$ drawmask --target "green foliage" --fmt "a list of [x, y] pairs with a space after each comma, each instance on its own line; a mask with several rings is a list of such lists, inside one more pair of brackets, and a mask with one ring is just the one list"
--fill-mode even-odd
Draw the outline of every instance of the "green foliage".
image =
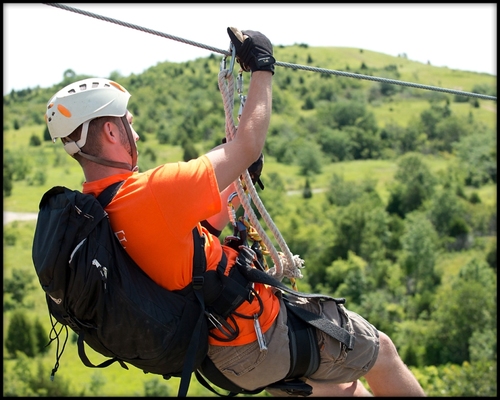
[[48, 129], [48, 127], [45, 123], [43, 134], [43, 140], [46, 141], [50, 141], [52, 140]]
[[432, 291], [439, 281], [439, 277], [435, 271], [437, 235], [431, 222], [423, 215], [417, 212], [408, 214], [405, 223], [405, 231], [401, 238], [402, 251], [400, 254], [400, 264], [404, 270], [406, 288], [409, 295], [413, 295], [427, 291]]
[[360, 182], [347, 182], [344, 176], [340, 174], [334, 173], [329, 183], [329, 186], [326, 193], [326, 198], [329, 204], [339, 206], [346, 206], [360, 198], [364, 193], [377, 195], [375, 188], [376, 182], [370, 179], [366, 179]]
[[427, 367], [417, 374], [419, 381], [424, 388], [428, 397], [497, 397], [497, 364], [495, 360], [494, 362], [475, 362], [473, 363], [465, 362], [461, 365], [451, 364]]
[[30, 146], [36, 147], [41, 145], [41, 140], [38, 135], [33, 134], [30, 138]]
[[347, 161], [354, 159], [353, 153], [354, 145], [351, 141], [351, 137], [348, 132], [339, 130], [337, 129], [325, 128], [319, 132], [318, 139], [322, 152], [329, 157], [332, 162]]
[[3, 164], [3, 197], [9, 197], [12, 193], [13, 183], [13, 179], [14, 171], [12, 167], [7, 161], [4, 157]]
[[6, 365], [4, 364], [4, 389], [3, 393], [4, 397], [58, 397], [83, 396], [85, 392], [77, 393], [71, 393], [69, 382], [59, 377], [53, 381], [49, 380], [50, 373], [50, 369], [46, 367], [40, 359], [33, 362], [25, 354], [20, 354], [14, 365], [10, 370], [6, 370]]
[[314, 142], [301, 140], [299, 144], [301, 150], [297, 154], [297, 163], [299, 167], [300, 174], [307, 177], [313, 175], [321, 173], [322, 158], [322, 154], [319, 145]]
[[21, 352], [25, 354], [29, 357], [34, 357], [37, 353], [37, 339], [31, 323], [25, 312], [21, 310], [16, 310], [12, 314], [5, 342], [5, 346], [11, 357], [17, 357], [17, 353]]
[[171, 389], [157, 378], [144, 382], [144, 397], [172, 397], [174, 394]]
[[453, 145], [463, 138], [467, 137], [471, 129], [465, 118], [459, 118], [455, 116], [450, 116], [450, 117], [441, 119], [435, 126], [435, 141], [433, 146], [436, 150], [451, 153], [453, 150]]
[[44, 327], [39, 318], [36, 318], [33, 323], [32, 327], [36, 344], [36, 350], [37, 354], [42, 354], [47, 353], [49, 348], [47, 346], [49, 342], [49, 339], [46, 328]]
[[26, 154], [23, 150], [16, 150], [14, 151], [7, 149], [4, 152], [4, 165], [7, 164], [8, 168], [12, 181], [19, 181], [25, 179], [31, 171], [32, 167]]
[[[27, 273], [26, 270], [18, 268], [12, 271], [12, 277], [4, 277], [4, 309], [9, 309], [17, 307], [23, 304], [23, 301], [27, 293], [35, 287], [32, 275]], [[9, 235], [16, 235], [17, 231], [13, 229], [8, 229]], [[13, 244], [11, 239], [10, 239], [11, 245], [15, 245], [15, 238]], [[5, 298], [6, 295], [10, 295], [10, 298]]]
[[[471, 360], [470, 347], [471, 340], [475, 332], [491, 332], [496, 329], [497, 319], [496, 296], [496, 275], [485, 261], [474, 258], [463, 266], [459, 275], [454, 278], [449, 286], [444, 286], [438, 289], [436, 300], [433, 304], [432, 318], [436, 323], [435, 329], [426, 332], [429, 336], [427, 341], [428, 345], [426, 359], [428, 365], [450, 362], [457, 364]], [[496, 353], [496, 340], [491, 334], [489, 342], [482, 344], [490, 349]], [[475, 339], [481, 338], [488, 339], [484, 335], [476, 334]], [[477, 354], [477, 347], [475, 347], [475, 354]]]
[[187, 140], [185, 140], [182, 146], [184, 151], [183, 156], [183, 160], [186, 161], [197, 158], [199, 154], [194, 145], [191, 141]]
[[384, 210], [379, 198], [368, 193], [363, 195], [359, 200], [339, 209], [333, 220], [333, 237], [332, 244], [324, 250], [324, 262], [330, 262], [339, 258], [347, 260], [348, 252], [351, 251], [369, 261], [384, 257], [385, 245], [388, 239], [388, 216]]
[[428, 212], [429, 218], [439, 235], [444, 238], [448, 237], [452, 237], [456, 239], [455, 246], [455, 250], [461, 250], [468, 244], [464, 241], [471, 230], [466, 221], [466, 206], [465, 202], [449, 189], [445, 189], [435, 194], [428, 205]]
[[302, 191], [302, 196], [304, 199], [308, 199], [312, 198], [313, 194], [312, 190], [311, 189], [310, 183], [308, 178], [306, 178], [306, 179], [303, 192]]
[[420, 153], [407, 153], [398, 160], [398, 169], [394, 177], [395, 181], [394, 185], [389, 189], [390, 193], [390, 198], [386, 209], [390, 213], [394, 213], [404, 218], [406, 214], [420, 208], [423, 204], [434, 192], [437, 181], [430, 171], [421, 154]]
[[465, 179], [465, 184], [470, 185], [475, 187], [479, 187], [489, 182], [496, 182], [497, 176], [497, 158], [496, 145], [497, 143], [496, 132], [489, 131], [478, 133], [461, 138], [458, 142], [454, 143], [454, 147], [457, 157], [462, 164], [462, 168], [466, 171], [467, 175]]

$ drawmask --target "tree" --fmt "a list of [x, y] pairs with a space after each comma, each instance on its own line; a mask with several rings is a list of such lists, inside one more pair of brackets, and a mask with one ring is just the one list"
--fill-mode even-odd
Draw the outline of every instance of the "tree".
[[436, 102], [431, 103], [431, 107], [425, 110], [420, 114], [420, 118], [422, 123], [424, 127], [424, 130], [430, 140], [436, 139], [436, 128], [438, 124], [442, 119], [451, 116], [451, 111], [449, 107], [449, 101], [447, 100], [444, 106], [441, 106]]
[[463, 118], [459, 118], [454, 116], [451, 116], [440, 121], [436, 126], [436, 138], [437, 144], [434, 146], [440, 151], [444, 151], [451, 153], [453, 149], [453, 144], [457, 142], [462, 138], [468, 136], [471, 132], [471, 128], [469, 124]]
[[7, 162], [6, 158], [4, 158], [3, 163], [3, 197], [7, 197], [11, 196], [12, 192], [13, 184], [13, 175], [14, 173], [11, 168], [13, 167]]
[[[334, 296], [345, 298], [348, 303], [360, 304], [363, 296], [367, 291], [368, 287], [366, 276], [366, 269], [367, 263], [362, 258], [357, 256], [353, 253], [349, 252], [347, 260], [338, 260], [333, 262], [331, 267], [326, 268], [327, 278], [331, 278], [335, 270], [338, 281], [338, 287], [332, 287], [334, 290]], [[337, 268], [343, 271], [342, 275], [339, 276]], [[340, 264], [343, 267], [339, 268]]]
[[405, 276], [407, 291], [408, 295], [413, 295], [427, 291], [432, 292], [439, 281], [439, 277], [435, 270], [435, 261], [437, 246], [437, 235], [430, 221], [422, 213], [414, 212], [407, 215], [405, 223], [405, 232], [401, 238], [402, 252], [400, 256], [400, 263], [403, 269]]
[[37, 353], [37, 343], [32, 326], [25, 312], [21, 310], [15, 310], [12, 314], [5, 342], [5, 346], [10, 355], [15, 358], [17, 351], [23, 352], [25, 354], [29, 357], [34, 357]]
[[361, 102], [353, 100], [344, 100], [338, 102], [334, 104], [331, 111], [333, 119], [335, 122], [337, 127], [340, 129], [347, 126], [355, 126], [360, 119], [366, 115], [366, 106]]
[[190, 140], [187, 139], [183, 141], [182, 147], [184, 152], [183, 153], [183, 160], [187, 162], [188, 161], [197, 158], [199, 154], [194, 145]]
[[329, 157], [332, 162], [348, 161], [353, 159], [352, 150], [354, 146], [351, 142], [351, 137], [347, 132], [336, 129], [324, 128], [318, 133], [318, 143], [320, 144], [322, 152]]
[[464, 200], [460, 199], [451, 189], [444, 189], [434, 195], [429, 203], [428, 211], [428, 215], [436, 230], [441, 237], [451, 237], [459, 239], [463, 242], [470, 231], [471, 230], [466, 221], [466, 217], [464, 204]]
[[353, 182], [346, 182], [343, 175], [341, 175], [334, 173], [330, 180], [326, 194], [326, 198], [329, 204], [339, 206], [346, 206], [361, 196], [362, 191], [360, 186]]
[[41, 146], [41, 142], [40, 138], [36, 134], [32, 134], [30, 137], [29, 145], [35, 147]]
[[434, 193], [434, 189], [437, 181], [425, 163], [422, 155], [418, 153], [407, 153], [398, 160], [398, 168], [394, 176], [395, 182], [389, 189], [390, 197], [386, 208], [389, 213], [394, 213], [404, 218], [406, 214], [419, 208]]
[[352, 158], [357, 160], [362, 159], [368, 159], [379, 158], [380, 154], [381, 144], [379, 137], [370, 130], [359, 126], [348, 126], [343, 129], [349, 136], [351, 147]]
[[43, 354], [47, 352], [49, 348], [47, 346], [48, 342], [49, 344], [49, 339], [46, 331], [42, 324], [38, 318], [36, 318], [33, 324], [33, 328], [34, 336], [36, 340], [36, 346], [37, 354]]
[[324, 250], [324, 261], [330, 262], [339, 258], [346, 259], [350, 251], [368, 261], [384, 258], [385, 254], [385, 248], [390, 236], [388, 230], [388, 220], [387, 215], [383, 208], [380, 198], [373, 194], [365, 193], [345, 207], [339, 208], [337, 213], [332, 217], [333, 232], [332, 244]]
[[144, 383], [144, 387], [145, 397], [170, 397], [174, 395], [171, 393], [171, 389], [166, 385], [159, 380], [158, 378], [148, 380]]
[[48, 129], [48, 126], [45, 124], [43, 135], [43, 140], [46, 141], [51, 141], [52, 139], [50, 135], [50, 133]]
[[42, 359], [38, 358], [36, 362], [21, 353], [15, 363], [12, 369], [7, 370], [4, 362], [4, 386], [3, 397], [59, 397], [84, 396], [85, 392], [83, 389], [80, 393], [74, 393], [70, 391], [70, 383], [62, 376], [57, 377], [53, 382], [50, 378], [50, 370], [43, 364]]
[[[460, 364], [471, 359], [471, 340], [481, 338], [490, 341], [481, 345], [489, 347], [490, 351], [483, 354], [496, 354], [496, 336], [495, 332], [497, 325], [497, 281], [495, 272], [491, 269], [484, 259], [474, 258], [461, 268], [460, 273], [452, 279], [450, 285], [441, 286], [433, 303], [431, 318], [435, 323], [435, 328], [427, 332], [427, 347], [426, 356], [428, 365], [449, 363]], [[485, 332], [491, 332], [491, 335], [484, 335]], [[475, 353], [478, 347], [473, 345]]]
[[15, 306], [20, 306], [23, 302], [24, 298], [27, 293], [34, 288], [34, 285], [32, 275], [28, 273], [23, 269], [14, 269], [12, 272], [12, 278], [8, 278], [8, 277], [4, 279], [4, 293], [8, 293], [11, 294], [11, 299]]
[[310, 183], [308, 178], [306, 178], [305, 185], [303, 190], [302, 197], [305, 199], [309, 199], [311, 198], [313, 194], [311, 188]]
[[297, 152], [297, 162], [300, 168], [299, 170], [301, 175], [306, 176], [310, 176], [321, 173], [322, 163], [322, 154], [319, 146], [317, 143], [310, 141], [304, 141], [300, 140], [301, 144], [302, 142], [301, 150]]
[[479, 187], [489, 182], [496, 183], [497, 171], [497, 144], [496, 131], [490, 131], [488, 132], [476, 133], [461, 138], [459, 142], [453, 144], [454, 151], [460, 161], [462, 167], [467, 173], [464, 183], [475, 187]]

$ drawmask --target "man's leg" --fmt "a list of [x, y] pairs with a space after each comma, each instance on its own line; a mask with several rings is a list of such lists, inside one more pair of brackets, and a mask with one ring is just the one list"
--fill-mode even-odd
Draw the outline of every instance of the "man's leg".
[[415, 377], [401, 359], [393, 342], [386, 334], [380, 331], [380, 347], [379, 354], [375, 363], [368, 373], [364, 376], [374, 396], [385, 396], [408, 397], [425, 396], [425, 393]]

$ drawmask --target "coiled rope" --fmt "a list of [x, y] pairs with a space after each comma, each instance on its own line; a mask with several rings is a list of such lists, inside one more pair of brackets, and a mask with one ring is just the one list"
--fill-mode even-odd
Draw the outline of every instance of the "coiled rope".
[[[374, 81], [427, 90], [437, 91], [452, 94], [478, 98], [488, 100], [497, 100], [496, 96], [487, 95], [457, 90], [425, 85], [402, 81], [353, 73], [326, 69], [276, 61], [275, 65], [288, 68], [304, 70], [326, 74], [330, 74], [359, 79]], [[209, 46], [196, 42], [188, 40], [161, 32], [111, 18], [58, 3], [41, 3], [43, 4], [59, 8], [105, 21], [141, 31], [158, 36], [170, 39], [194, 46], [206, 49], [227, 56], [231, 55], [228, 51]]]
[[[304, 268], [304, 261], [297, 255], [292, 254], [278, 229], [263, 204], [253, 184], [247, 169], [239, 179], [235, 181], [235, 187], [242, 206], [252, 226], [257, 232], [274, 262], [274, 266], [266, 272], [280, 280], [285, 276], [291, 280], [292, 287], [296, 289], [295, 278], [303, 278], [299, 268]], [[233, 120], [234, 94], [234, 78], [232, 71], [222, 68], [218, 76], [218, 83], [222, 96], [226, 119], [226, 141], [230, 141], [235, 137], [237, 130]], [[277, 242], [282, 252], [278, 252], [273, 243], [262, 227], [257, 216], [251, 206], [251, 200], [252, 200]], [[248, 196], [245, 192], [243, 185], [247, 188]], [[232, 221], [233, 225], [236, 221]]]

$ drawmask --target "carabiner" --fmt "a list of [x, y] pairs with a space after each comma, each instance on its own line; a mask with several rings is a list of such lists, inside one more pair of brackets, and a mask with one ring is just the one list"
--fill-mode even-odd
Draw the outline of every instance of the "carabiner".
[[[236, 55], [236, 49], [233, 43], [231, 41], [229, 50], [231, 51], [232, 55], [231, 54], [231, 59], [229, 69], [227, 72], [226, 76], [228, 76], [233, 73]], [[225, 69], [226, 69], [226, 62], [227, 54], [222, 60], [220, 69], [221, 71]]]

